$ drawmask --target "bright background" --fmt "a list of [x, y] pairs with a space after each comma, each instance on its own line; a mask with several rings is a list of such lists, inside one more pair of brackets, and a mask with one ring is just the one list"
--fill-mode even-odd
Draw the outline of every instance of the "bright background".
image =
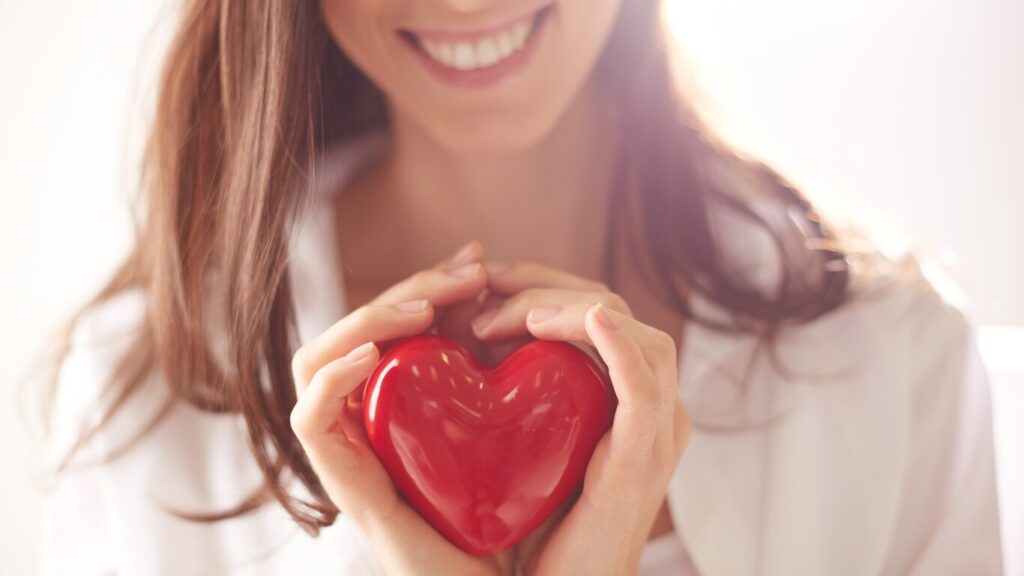
[[[717, 0], [710, 2], [670, 0], [670, 16], [699, 86], [706, 111], [733, 142], [771, 162], [817, 200], [859, 211], [907, 233], [929, 251], [952, 262], [954, 276], [970, 297], [972, 317], [982, 327], [982, 346], [993, 380], [1006, 544], [1014, 550], [1009, 573], [1024, 574], [1024, 282], [1024, 269], [1014, 251], [1024, 243], [1024, 70], [1024, 1], [1011, 0], [863, 0], [856, 2]], [[110, 275], [132, 240], [126, 208], [136, 178], [138, 147], [145, 129], [146, 109], [170, 17], [163, 0], [0, 2], [0, 269], [5, 271], [0, 291], [0, 574], [32, 574], [36, 571], [38, 510], [29, 469], [30, 448], [16, 409], [16, 385], [52, 328]]]

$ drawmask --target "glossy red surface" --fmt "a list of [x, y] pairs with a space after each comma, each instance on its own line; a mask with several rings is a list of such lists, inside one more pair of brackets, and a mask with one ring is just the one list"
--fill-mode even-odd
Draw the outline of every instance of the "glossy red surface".
[[462, 346], [443, 336], [423, 335], [404, 339], [388, 347], [366, 384], [363, 407], [365, 425], [372, 447], [405, 499], [435, 528], [460, 548], [482, 556], [510, 547], [543, 522], [579, 486], [596, 443], [611, 426], [616, 400], [610, 385], [600, 369], [585, 353], [568, 343], [534, 340], [519, 348], [495, 368], [481, 366]]

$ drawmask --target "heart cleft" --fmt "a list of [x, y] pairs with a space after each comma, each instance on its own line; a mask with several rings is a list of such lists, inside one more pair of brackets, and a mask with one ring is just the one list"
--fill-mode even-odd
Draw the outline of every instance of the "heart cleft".
[[463, 346], [441, 335], [420, 335], [396, 341], [384, 353], [368, 380], [364, 391], [363, 418], [370, 444], [402, 495], [417, 512], [450, 541], [471, 554], [486, 555], [510, 548], [542, 523], [578, 488], [597, 442], [610, 427], [616, 404], [615, 394], [602, 370], [582, 350], [563, 342], [533, 340], [513, 352], [497, 366], [482, 366]]

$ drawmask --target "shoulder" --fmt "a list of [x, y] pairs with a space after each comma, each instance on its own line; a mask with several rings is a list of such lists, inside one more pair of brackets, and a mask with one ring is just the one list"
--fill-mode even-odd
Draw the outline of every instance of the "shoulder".
[[[977, 329], [970, 303], [956, 279], [956, 270], [926, 247], [899, 240], [884, 241], [877, 236], [862, 236], [868, 247], [854, 273], [847, 300], [837, 309], [805, 326], [796, 327], [779, 347], [802, 365], [837, 372], [835, 390], [826, 392], [846, 403], [857, 397], [867, 409], [864, 418], [873, 421], [885, 415], [915, 428], [939, 419], [952, 426], [960, 420], [958, 405], [969, 398], [973, 398], [971, 410], [983, 410], [988, 401], [987, 375], [978, 349]], [[833, 380], [819, 379], [826, 385]]]
[[919, 243], [913, 243], [904, 236], [890, 235], [847, 227], [846, 232], [856, 250], [848, 258], [851, 268], [851, 279], [846, 301], [835, 310], [803, 328], [813, 335], [821, 330], [837, 336], [831, 346], [864, 351], [863, 363], [885, 369], [912, 388], [921, 385], [937, 385], [939, 381], [926, 376], [939, 365], [957, 361], [964, 362], [974, 344], [976, 328], [969, 300], [956, 279], [957, 271], [932, 249]]
[[903, 350], [917, 370], [925, 370], [936, 361], [948, 358], [950, 354], [964, 355], [976, 340], [976, 324], [969, 300], [956, 278], [956, 271], [942, 258], [923, 248], [896, 241], [887, 247], [877, 241], [862, 268], [854, 277], [850, 290], [847, 315], [855, 315], [871, 323], [873, 337]]
[[[733, 410], [744, 411], [743, 420], [762, 420], [787, 408], [797, 397], [836, 394], [843, 397], [858, 396], [861, 401], [903, 398], [898, 404], [911, 409], [913, 396], [936, 389], [957, 387], [957, 378], [978, 377], [975, 327], [969, 305], [954, 278], [954, 271], [919, 247], [907, 241], [849, 226], [843, 230], [856, 248], [849, 258], [852, 279], [846, 299], [835, 309], [810, 321], [782, 325], [771, 342], [759, 334], [726, 332], [690, 322], [684, 339], [681, 380], [685, 398], [698, 409], [719, 415], [722, 425], [734, 419]], [[696, 297], [692, 305], [701, 316], [729, 323], [730, 314], [704, 298]], [[723, 390], [751, 392], [726, 394]]]
[[[685, 470], [673, 480], [672, 501], [697, 555], [703, 554], [706, 565], [726, 561], [716, 556], [713, 543], [725, 538], [762, 543], [768, 558], [787, 558], [822, 574], [840, 563], [859, 572], [908, 573], [936, 573], [996, 573], [999, 555], [990, 403], [985, 373], [977, 349], [970, 309], [947, 267], [921, 250], [884, 248], [872, 257], [873, 270], [863, 269], [844, 304], [813, 321], [784, 327], [773, 346], [760, 346], [754, 336], [722, 335], [703, 328], [685, 338], [682, 388], [696, 428], [684, 458]], [[701, 494], [726, 492], [735, 505], [725, 510], [708, 506]], [[729, 566], [757, 567], [758, 558], [728, 559]], [[767, 539], [751, 525], [785, 537]], [[832, 549], [832, 554], [803, 555], [808, 550]], [[973, 553], [950, 556], [949, 550], [965, 550], [965, 543]], [[817, 542], [819, 546], [794, 546], [795, 542]]]

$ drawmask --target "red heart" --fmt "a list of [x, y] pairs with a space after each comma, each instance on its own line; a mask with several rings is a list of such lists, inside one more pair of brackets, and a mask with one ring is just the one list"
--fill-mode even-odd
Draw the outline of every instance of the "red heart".
[[364, 389], [364, 422], [371, 446], [403, 496], [434, 528], [463, 550], [480, 555], [491, 554], [511, 546], [530, 533], [563, 503], [580, 483], [596, 444], [611, 425], [617, 399], [602, 372], [586, 354], [568, 343], [534, 340], [519, 348], [494, 368], [483, 367], [463, 346], [443, 336], [421, 335], [398, 341], [385, 351]]

